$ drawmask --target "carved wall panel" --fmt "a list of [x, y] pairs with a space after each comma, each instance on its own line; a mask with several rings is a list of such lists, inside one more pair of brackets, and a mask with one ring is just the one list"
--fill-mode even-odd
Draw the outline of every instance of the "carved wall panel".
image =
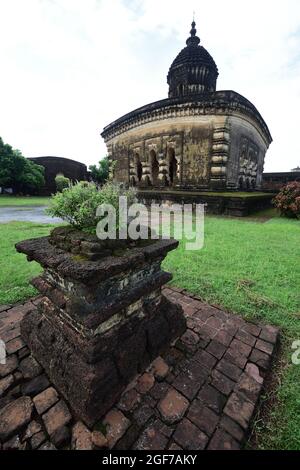
[[202, 184], [206, 184], [209, 182], [210, 174], [210, 159], [212, 139], [211, 130], [206, 128], [200, 128], [198, 129], [194, 129], [185, 135], [183, 167], [183, 180], [192, 185]]
[[239, 156], [240, 165], [239, 166], [239, 189], [255, 189], [257, 184], [258, 171], [259, 159], [259, 147], [250, 139], [244, 136], [241, 137]]

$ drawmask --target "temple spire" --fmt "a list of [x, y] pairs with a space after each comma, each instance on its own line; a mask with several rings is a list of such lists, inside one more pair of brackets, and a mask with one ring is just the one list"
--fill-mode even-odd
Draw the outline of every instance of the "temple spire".
[[198, 46], [200, 43], [200, 38], [197, 36], [196, 35], [197, 31], [196, 26], [194, 15], [193, 13], [193, 21], [191, 25], [192, 27], [190, 34], [191, 36], [187, 39], [186, 44], [189, 46]]

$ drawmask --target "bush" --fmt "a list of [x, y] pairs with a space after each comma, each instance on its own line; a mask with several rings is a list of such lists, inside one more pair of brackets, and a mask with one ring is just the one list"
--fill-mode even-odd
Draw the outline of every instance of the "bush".
[[57, 191], [61, 192], [70, 185], [70, 179], [66, 177], [61, 173], [58, 173], [55, 178], [55, 180]]
[[98, 206], [105, 203], [110, 204], [115, 208], [118, 216], [119, 200], [120, 196], [127, 196], [128, 206], [134, 202], [136, 197], [136, 192], [132, 189], [127, 190], [118, 184], [110, 183], [105, 184], [100, 191], [95, 184], [83, 181], [75, 184], [72, 183], [60, 193], [52, 196], [47, 213], [52, 216], [61, 218], [73, 226], [86, 231], [95, 232], [96, 226], [100, 219], [96, 217], [96, 213]]
[[295, 181], [286, 185], [274, 199], [273, 202], [276, 208], [280, 211], [281, 215], [291, 218], [296, 218], [300, 219], [300, 182]]

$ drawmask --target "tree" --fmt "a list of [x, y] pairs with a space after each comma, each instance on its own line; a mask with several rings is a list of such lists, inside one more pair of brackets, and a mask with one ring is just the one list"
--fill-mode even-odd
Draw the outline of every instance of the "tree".
[[44, 168], [25, 158], [19, 150], [15, 150], [9, 145], [4, 143], [0, 136], [0, 186], [5, 188], [9, 187], [14, 189], [14, 193], [33, 194], [41, 187], [45, 184], [44, 173]]
[[65, 188], [69, 187], [70, 183], [70, 179], [66, 177], [61, 173], [58, 173], [55, 178], [56, 187], [58, 192], [62, 192]]
[[107, 156], [100, 160], [99, 163], [99, 167], [96, 166], [98, 165], [93, 165], [89, 166], [89, 169], [91, 173], [92, 179], [96, 182], [102, 185], [108, 180], [109, 176], [109, 160]]

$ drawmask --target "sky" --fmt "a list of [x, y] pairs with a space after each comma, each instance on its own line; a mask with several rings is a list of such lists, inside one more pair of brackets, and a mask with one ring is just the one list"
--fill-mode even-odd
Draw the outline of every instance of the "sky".
[[274, 140], [267, 154], [264, 171], [288, 171], [300, 164], [299, 114], [300, 92], [300, 0], [213, 0], [96, 0], [0, 0], [0, 135], [5, 142], [20, 150], [27, 157], [50, 155], [76, 159], [89, 165], [97, 163], [107, 152], [100, 134], [104, 127], [117, 118], [141, 106], [168, 97], [166, 78], [171, 63], [185, 44], [194, 12], [201, 44], [210, 52], [219, 68], [218, 90], [231, 89], [243, 95], [254, 103], [267, 123]]

